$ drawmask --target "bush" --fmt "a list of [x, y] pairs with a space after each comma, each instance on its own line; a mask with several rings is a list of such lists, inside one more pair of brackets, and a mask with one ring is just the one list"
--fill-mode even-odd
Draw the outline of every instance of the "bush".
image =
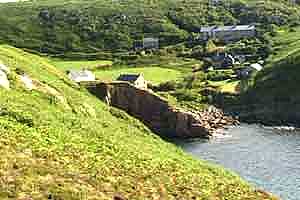
[[211, 71], [207, 73], [207, 79], [213, 81], [221, 81], [226, 80], [231, 78], [232, 72], [230, 71]]
[[157, 90], [158, 91], [172, 91], [176, 89], [176, 82], [174, 81], [169, 81], [164, 83], [158, 84], [160, 85], [156, 88]]

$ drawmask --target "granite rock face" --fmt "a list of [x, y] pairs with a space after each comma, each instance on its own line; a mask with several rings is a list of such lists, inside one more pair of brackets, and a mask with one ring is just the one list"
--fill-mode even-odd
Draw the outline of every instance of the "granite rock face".
[[87, 87], [90, 91], [101, 99], [106, 101], [110, 105], [116, 107], [125, 111], [129, 114], [143, 121], [147, 126], [160, 135], [168, 137], [173, 137], [188, 138], [197, 137], [208, 138], [213, 135], [214, 131], [227, 125], [234, 123], [236, 121], [229, 117], [225, 117], [223, 113], [216, 109], [214, 111], [194, 112], [188, 112], [173, 106], [159, 96], [148, 90], [141, 90], [125, 82], [114, 82], [110, 83], [99, 83], [91, 87]]

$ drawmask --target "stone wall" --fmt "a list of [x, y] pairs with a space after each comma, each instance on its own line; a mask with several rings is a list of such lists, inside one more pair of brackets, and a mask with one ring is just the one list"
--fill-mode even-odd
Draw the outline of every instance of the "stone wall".
[[172, 106], [166, 101], [150, 91], [139, 89], [125, 82], [113, 82], [111, 83], [99, 83], [87, 86], [89, 91], [112, 106], [116, 107], [125, 111], [129, 114], [141, 120], [150, 128], [159, 135], [167, 137], [179, 137], [183, 138], [198, 137], [209, 138], [212, 134], [212, 128], [208, 123], [204, 123], [200, 113], [187, 112]]

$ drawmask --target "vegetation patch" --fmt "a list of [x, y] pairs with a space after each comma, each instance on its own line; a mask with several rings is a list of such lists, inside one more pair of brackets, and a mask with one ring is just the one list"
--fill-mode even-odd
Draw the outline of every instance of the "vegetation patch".
[[70, 70], [83, 69], [96, 70], [100, 70], [104, 68], [111, 67], [113, 63], [112, 61], [99, 60], [93, 61], [69, 61], [55, 60], [51, 62], [56, 67], [64, 71]]
[[185, 42], [198, 44], [197, 37], [201, 26], [210, 25], [256, 24], [263, 30], [269, 30], [271, 23], [278, 26], [287, 25], [297, 26], [300, 18], [298, 5], [285, 0], [270, 1], [234, 0], [220, 2], [215, 5], [206, 0], [177, 1], [171, 0], [149, 1], [137, 0], [115, 1], [105, 0], [101, 1], [95, 0], [84, 1], [80, 0], [38, 0], [19, 3], [2, 4], [0, 8], [0, 21], [1, 25], [0, 40], [9, 44], [39, 52], [67, 57], [76, 56], [75, 52], [78, 57], [86, 56], [103, 51], [124, 52], [133, 50], [136, 42], [141, 42], [144, 37], [152, 37], [159, 38], [160, 46], [164, 47]]
[[142, 74], [146, 80], [153, 84], [159, 84], [164, 82], [176, 80], [181, 78], [182, 75], [181, 72], [174, 69], [163, 68], [159, 67], [132, 67], [130, 68], [113, 69], [109, 70], [102, 70], [96, 71], [96, 75], [98, 79], [103, 80], [109, 80], [109, 81], [117, 79], [119, 75], [124, 74]]

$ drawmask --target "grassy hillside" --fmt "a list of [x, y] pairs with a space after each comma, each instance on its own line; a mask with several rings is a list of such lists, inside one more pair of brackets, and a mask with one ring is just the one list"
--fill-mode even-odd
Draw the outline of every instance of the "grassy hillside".
[[51, 63], [57, 68], [63, 71], [72, 70], [77, 69], [75, 70], [86, 68], [84, 69], [95, 70], [100, 70], [104, 68], [112, 66], [113, 62], [108, 60], [103, 60], [85, 61], [72, 61], [56, 60], [52, 60]]
[[285, 29], [277, 30], [277, 35], [273, 38], [274, 44], [274, 52], [267, 60], [267, 64], [263, 71], [262, 71], [255, 77], [253, 85], [249, 88], [248, 92], [242, 96], [242, 104], [246, 107], [245, 117], [255, 120], [256, 119], [260, 121], [271, 122], [277, 124], [295, 123], [299, 124], [300, 103], [299, 105], [300, 97], [299, 88], [300, 80], [299, 76], [300, 70], [300, 29], [296, 28], [291, 30]]
[[[195, 160], [173, 145], [165, 142], [151, 132], [142, 124], [121, 111], [108, 107], [84, 90], [79, 88], [68, 80], [64, 74], [44, 59], [6, 45], [0, 45], [0, 59], [13, 71], [9, 76], [12, 88], [8, 91], [0, 88], [0, 199], [7, 199], [83, 199], [142, 199], [244, 199], [272, 199], [271, 197], [260, 192], [256, 192], [250, 186], [235, 175], [225, 170], [202, 161]], [[35, 82], [37, 89], [31, 91], [26, 90], [18, 78], [16, 72], [25, 71]]]
[[270, 24], [281, 25], [295, 25], [299, 23], [300, 16], [298, 6], [292, 5], [286, 0], [269, 1], [241, 0], [231, 0], [226, 3], [221, 2], [218, 6], [211, 5], [208, 0], [191, 0], [187, 1], [175, 0], [125, 0], [120, 1], [104, 0], [91, 0], [87, 1], [79, 0], [37, 0], [20, 3], [1, 4], [0, 9], [0, 21], [1, 25], [0, 34], [0, 41], [19, 47], [30, 49], [45, 53], [58, 54], [70, 52], [76, 52], [93, 53], [105, 50], [112, 51], [125, 51], [130, 50], [135, 42], [140, 40], [144, 37], [159, 37], [161, 46], [170, 45], [192, 40], [195, 35], [201, 26], [221, 24], [229, 25], [236, 24], [246, 24], [255, 23], [267, 31]]

